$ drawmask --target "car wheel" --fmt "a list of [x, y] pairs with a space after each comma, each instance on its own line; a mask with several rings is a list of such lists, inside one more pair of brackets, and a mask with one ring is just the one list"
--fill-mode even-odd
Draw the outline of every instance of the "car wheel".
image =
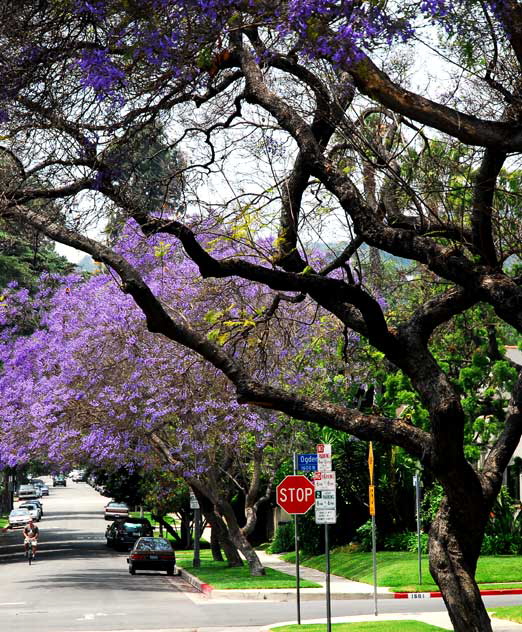
[[167, 568], [167, 572], [166, 570], [167, 575], [172, 576], [174, 575], [174, 566]]
[[131, 565], [129, 565], [129, 569], [128, 569], [130, 574], [133, 575], [135, 575], [136, 572], [134, 567]]

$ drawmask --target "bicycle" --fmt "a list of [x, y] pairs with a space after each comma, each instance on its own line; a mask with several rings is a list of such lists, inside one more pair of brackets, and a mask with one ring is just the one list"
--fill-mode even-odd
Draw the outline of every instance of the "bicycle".
[[27, 545], [26, 556], [28, 560], [29, 565], [31, 565], [34, 558], [34, 550], [33, 548], [34, 544], [34, 540], [30, 539], [27, 539], [26, 543]]

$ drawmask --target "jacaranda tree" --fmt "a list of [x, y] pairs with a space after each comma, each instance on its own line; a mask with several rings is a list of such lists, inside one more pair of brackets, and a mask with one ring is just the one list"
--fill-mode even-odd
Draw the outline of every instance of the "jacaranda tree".
[[[27, 456], [68, 468], [79, 460], [97, 468], [141, 470], [150, 472], [162, 467], [184, 478], [204, 502], [206, 516], [218, 527], [226, 554], [225, 538], [236, 548], [234, 563], [243, 564], [236, 550], [241, 550], [254, 575], [265, 572], [248, 538], [256, 526], [258, 506], [269, 499], [281, 460], [289, 459], [295, 444], [289, 431], [273, 413], [239, 406], [223, 375], [191, 351], [147, 331], [141, 310], [119, 290], [112, 275], [99, 273], [86, 280], [76, 274], [53, 281], [58, 287], [53, 295], [45, 288], [36, 296], [11, 286], [3, 296], [3, 365], [0, 374], [0, 436], [6, 437], [5, 450], [0, 447], [0, 464], [21, 464]], [[134, 222], [123, 228], [116, 248], [137, 268], [171, 312], [184, 310], [185, 316], [214, 339], [228, 339], [241, 324], [234, 344], [236, 356], [260, 372], [297, 382], [324, 374], [324, 367], [316, 367], [301, 355], [313, 339], [332, 332], [336, 325], [331, 318], [303, 327], [302, 318], [313, 317], [315, 310], [309, 302], [301, 304], [282, 318], [257, 325], [257, 334], [265, 339], [254, 345], [243, 335], [249, 309], [263, 310], [268, 302], [258, 286], [249, 282], [201, 281], [194, 263], [180, 259], [180, 244], [171, 236], [140, 242]], [[244, 498], [244, 526], [239, 524], [229, 497], [240, 492]], [[299, 348], [279, 347], [280, 339], [292, 330]], [[35, 330], [31, 335], [20, 336], [20, 327], [29, 316]], [[229, 257], [234, 253], [226, 241], [221, 247], [214, 241], [213, 247]], [[215, 328], [219, 312], [234, 320], [223, 320], [224, 331]]]
[[[122, 290], [142, 309], [149, 329], [196, 352], [229, 378], [240, 404], [269, 408], [366, 438], [399, 445], [422, 463], [442, 485], [445, 495], [430, 534], [430, 569], [442, 591], [455, 631], [482, 632], [492, 629], [473, 577], [488, 516], [522, 429], [520, 379], [515, 386], [500, 434], [479, 472], [463, 453], [465, 417], [459, 393], [429, 347], [435, 329], [479, 303], [490, 305], [498, 319], [522, 331], [522, 277], [511, 264], [520, 251], [520, 196], [513, 175], [522, 146], [520, 75], [522, 60], [522, 5], [516, 0], [431, 0], [396, 2], [305, 0], [8, 0], [1, 5], [0, 45], [2, 150], [19, 164], [19, 177], [2, 190], [2, 216], [20, 219], [50, 237], [90, 253], [119, 276]], [[270, 305], [236, 327], [255, 340], [257, 323], [284, 313], [289, 302], [307, 298], [337, 318], [348, 338], [355, 331], [410, 379], [430, 417], [429, 431], [405, 420], [360, 412], [320, 396], [313, 388], [304, 396], [269, 372], [262, 374], [236, 356], [233, 340], [208, 333], [163, 303], [156, 289], [126, 257], [94, 237], [103, 227], [108, 201], [134, 220], [141, 239], [166, 233], [177, 238], [203, 278], [245, 279], [273, 295]], [[171, 181], [184, 180], [185, 204], [167, 203], [153, 213], [128, 192], [128, 181], [114, 158], [156, 119], [167, 131], [171, 147], [182, 159]], [[384, 253], [418, 263], [418, 277], [439, 292], [412, 310], [388, 313], [394, 287], [382, 287], [378, 271]], [[209, 240], [200, 241], [198, 222], [241, 245], [232, 256], [222, 256]], [[312, 255], [321, 243], [328, 260], [319, 266]], [[363, 273], [363, 258], [368, 257], [370, 273]], [[168, 202], [171, 182], [166, 181], [164, 199]]]

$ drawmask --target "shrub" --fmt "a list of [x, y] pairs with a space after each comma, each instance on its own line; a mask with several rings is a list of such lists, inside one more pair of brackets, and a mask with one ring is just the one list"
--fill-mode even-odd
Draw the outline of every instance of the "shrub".
[[[417, 552], [418, 548], [418, 537], [417, 532], [403, 532], [390, 535], [385, 538], [383, 546], [384, 550], [397, 551]], [[425, 533], [421, 533], [421, 553], [428, 553], [428, 544], [429, 536]]]
[[481, 553], [486, 554], [498, 555], [503, 554], [518, 554], [522, 553], [522, 513], [517, 510], [517, 505], [513, 500], [504, 486], [500, 492], [495, 503], [490, 519], [486, 527]]
[[[356, 534], [354, 539], [360, 546], [360, 550], [365, 551], [372, 551], [372, 523], [370, 519], [356, 530]], [[378, 531], [376, 528], [376, 534]]]
[[273, 540], [268, 548], [269, 553], [280, 553], [293, 551], [295, 547], [294, 522], [289, 522], [287, 523], [280, 523], [277, 528]]
[[[298, 527], [300, 546], [300, 550], [304, 555], [311, 556], [319, 555], [324, 552], [324, 538], [322, 525], [316, 525], [312, 513], [309, 515], [299, 516], [298, 523]], [[268, 549], [270, 553], [278, 553], [294, 551], [295, 547], [294, 521], [286, 523], [281, 523], [276, 530], [273, 540]]]

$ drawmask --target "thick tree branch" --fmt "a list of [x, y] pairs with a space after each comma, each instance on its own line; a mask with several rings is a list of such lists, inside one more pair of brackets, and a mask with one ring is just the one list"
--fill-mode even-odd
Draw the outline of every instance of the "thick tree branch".
[[473, 244], [476, 252], [480, 254], [484, 262], [492, 266], [497, 264], [497, 256], [492, 233], [492, 208], [497, 178], [506, 158], [506, 153], [486, 149], [481, 164], [475, 179], [471, 221]]
[[519, 375], [508, 406], [504, 428], [500, 436], [486, 458], [483, 470], [483, 474], [484, 482], [483, 486], [487, 495], [491, 498], [495, 497], [501, 485], [503, 473], [508, 465], [514, 451], [519, 443], [522, 436], [522, 371], [519, 371]]
[[440, 104], [400, 87], [390, 79], [388, 75], [379, 69], [361, 50], [357, 54], [363, 57], [361, 61], [350, 66], [348, 70], [352, 75], [357, 88], [364, 94], [376, 100], [393, 111], [408, 117], [418, 122], [450, 135], [470, 145], [482, 146], [505, 152], [522, 152], [522, 126], [509, 123], [483, 120]]

